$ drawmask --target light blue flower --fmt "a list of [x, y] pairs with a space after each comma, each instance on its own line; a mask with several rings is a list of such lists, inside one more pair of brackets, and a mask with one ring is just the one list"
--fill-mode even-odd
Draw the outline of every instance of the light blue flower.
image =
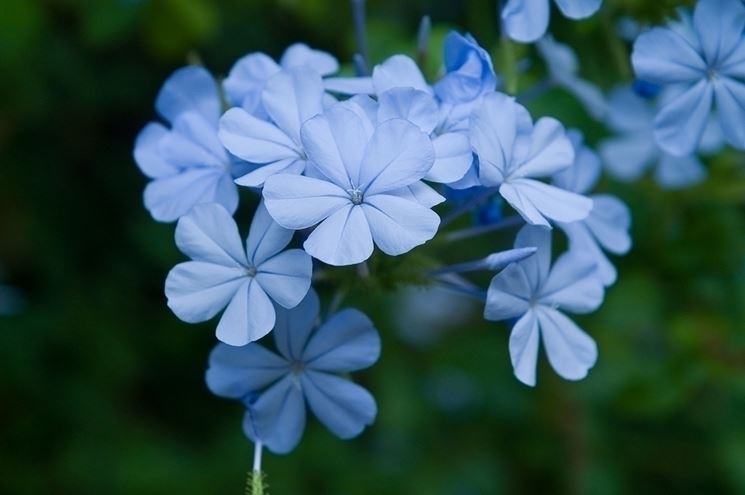
[[451, 104], [458, 104], [472, 102], [484, 94], [495, 90], [497, 86], [497, 79], [489, 53], [480, 46], [470, 34], [462, 35], [453, 31], [448, 34], [444, 42], [444, 59], [446, 74], [434, 85], [434, 91], [441, 101]]
[[302, 174], [307, 166], [307, 157], [300, 138], [300, 130], [303, 123], [307, 120], [322, 112], [324, 91], [320, 75], [313, 70], [305, 67], [299, 67], [280, 71], [270, 78], [261, 94], [262, 106], [268, 115], [267, 119], [258, 118], [242, 108], [233, 108], [227, 111], [220, 120], [219, 139], [230, 152], [243, 159], [261, 166], [236, 180], [236, 184], [252, 187], [261, 187], [266, 179], [272, 175], [279, 173]]
[[303, 43], [296, 43], [287, 48], [278, 63], [266, 54], [259, 52], [248, 54], [237, 61], [231, 69], [228, 76], [223, 82], [227, 99], [232, 106], [240, 107], [256, 117], [265, 118], [267, 114], [263, 106], [262, 93], [269, 80], [283, 69], [305, 68], [315, 71], [319, 77], [331, 75], [339, 70], [338, 61], [329, 53], [312, 49]]
[[[544, 35], [548, 27], [550, 12], [549, 0], [507, 0], [501, 12], [502, 25], [506, 35], [510, 38], [517, 41], [527, 43], [536, 41]], [[555, 0], [556, 4], [564, 15], [572, 19], [581, 19], [589, 17], [599, 10], [603, 0]]]
[[[598, 277], [605, 286], [613, 284], [617, 278], [617, 271], [605, 254], [603, 250], [619, 255], [626, 254], [631, 247], [631, 239], [629, 233], [631, 217], [628, 207], [617, 197], [606, 194], [596, 194], [589, 197], [593, 200], [593, 208], [586, 219], [575, 222], [558, 224], [568, 237], [570, 250], [576, 253], [581, 253], [596, 265]], [[568, 133], [575, 150], [575, 162], [571, 167], [556, 174], [553, 178], [553, 184], [563, 189], [582, 194], [589, 194], [595, 186], [600, 176], [602, 166], [598, 155], [584, 144], [582, 133], [571, 129]]]
[[306, 253], [298, 249], [284, 250], [294, 233], [279, 226], [271, 218], [261, 203], [253, 219], [244, 250], [236, 224], [228, 212], [220, 204], [200, 204], [178, 221], [175, 236], [176, 244], [192, 261], [180, 263], [170, 271], [166, 279], [165, 290], [169, 307], [183, 321], [194, 323], [209, 320], [225, 308], [216, 330], [217, 338], [228, 345], [239, 346], [257, 340], [271, 331], [275, 324], [275, 309], [272, 301], [287, 309], [296, 306], [308, 292], [311, 283], [312, 261]]
[[546, 35], [537, 42], [536, 46], [546, 65], [549, 75], [550, 81], [575, 96], [593, 118], [600, 119], [604, 117], [607, 112], [607, 103], [603, 94], [598, 87], [578, 77], [579, 65], [576, 55], [568, 45], [559, 43], [550, 35]]
[[156, 110], [171, 125], [170, 129], [158, 122], [151, 122], [141, 131], [136, 140], [134, 151], [134, 158], [141, 171], [152, 180], [145, 188], [144, 202], [154, 219], [165, 222], [175, 221], [198, 203], [217, 202], [233, 213], [237, 207], [239, 198], [233, 178], [245, 172], [249, 166], [229, 155], [217, 138], [218, 121], [222, 111], [217, 84], [209, 73], [203, 68], [194, 66], [179, 69], [166, 80], [156, 100]]
[[680, 21], [665, 28], [654, 28], [640, 35], [634, 45], [632, 60], [637, 77], [654, 83], [685, 88], [682, 93], [662, 106], [654, 121], [656, 140], [667, 153], [677, 156], [692, 155], [698, 148], [714, 105], [716, 106], [719, 123], [727, 141], [736, 148], [745, 149], [745, 43], [745, 6], [741, 0], [699, 0], [691, 20], [684, 12]]
[[601, 305], [604, 295], [604, 288], [596, 274], [594, 262], [581, 254], [571, 251], [560, 256], [552, 266], [551, 261], [551, 235], [548, 229], [526, 225], [518, 234], [515, 244], [515, 248], [538, 247], [536, 254], [508, 267], [494, 277], [489, 287], [484, 315], [486, 319], [495, 321], [519, 318], [512, 328], [509, 344], [510, 355], [515, 375], [521, 382], [531, 386], [535, 385], [539, 343], [542, 339], [550, 365], [562, 377], [569, 380], [578, 380], [584, 378], [597, 359], [597, 349], [595, 341], [559, 310], [564, 310], [574, 313], [589, 313]]
[[268, 178], [264, 186], [263, 193], [268, 211], [281, 226], [297, 230], [316, 226], [304, 244], [305, 251], [330, 265], [349, 265], [365, 261], [373, 253], [373, 241], [386, 255], [400, 255], [431, 239], [437, 231], [440, 219], [433, 211], [401, 190], [419, 182], [428, 172], [434, 163], [434, 151], [429, 137], [409, 121], [396, 118], [384, 121], [375, 127], [344, 104], [338, 104], [303, 124], [301, 139], [309, 159], [318, 173], [315, 177], [280, 174]]
[[543, 117], [534, 124], [527, 110], [508, 96], [500, 93], [493, 93], [485, 96], [472, 115], [470, 126], [470, 144], [478, 159], [469, 174], [485, 187], [498, 187], [501, 195], [527, 222], [536, 225], [550, 226], [549, 220], [569, 222], [585, 219], [592, 208], [592, 201], [585, 197], [539, 181], [534, 178], [547, 177], [571, 166], [574, 160], [574, 151], [563, 127], [556, 119]]
[[368, 391], [339, 375], [368, 368], [378, 360], [381, 347], [380, 338], [371, 321], [360, 311], [353, 309], [342, 310], [316, 328], [319, 311], [318, 297], [312, 289], [302, 302], [292, 310], [277, 309], [277, 321], [273, 334], [279, 355], [255, 343], [242, 347], [235, 347], [219, 344], [211, 353], [206, 378], [209, 389], [218, 396], [241, 400], [247, 408], [243, 425], [246, 435], [254, 441], [259, 440], [271, 451], [279, 454], [288, 453], [297, 446], [305, 429], [306, 419], [306, 402], [317, 418], [333, 433], [343, 439], [353, 438], [374, 421], [378, 410], [375, 401]]
[[[678, 189], [691, 186], [705, 180], [707, 172], [697, 155], [682, 157], [672, 156], [661, 149], [654, 138], [654, 119], [658, 106], [655, 102], [639, 97], [630, 87], [620, 87], [613, 90], [609, 98], [609, 111], [606, 122], [609, 128], [618, 134], [600, 142], [598, 149], [610, 174], [620, 181], [630, 182], [639, 179], [648, 169], [653, 168], [655, 181], [662, 187], [668, 189]], [[718, 151], [724, 143], [718, 122], [711, 118], [700, 144], [700, 153], [712, 153]]]

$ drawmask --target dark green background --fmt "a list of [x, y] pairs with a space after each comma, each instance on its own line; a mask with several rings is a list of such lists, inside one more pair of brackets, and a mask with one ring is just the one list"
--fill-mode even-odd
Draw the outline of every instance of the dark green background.
[[[198, 59], [217, 74], [226, 74], [235, 58], [258, 49], [277, 57], [290, 42], [303, 40], [349, 61], [355, 45], [346, 0], [4, 0], [0, 6], [0, 259], [3, 281], [22, 290], [26, 303], [15, 316], [0, 316], [0, 492], [4, 494], [241, 494], [253, 447], [240, 433], [241, 406], [212, 397], [202, 384], [206, 357], [213, 343], [214, 322], [193, 326], [178, 321], [166, 307], [162, 287], [167, 270], [183, 259], [172, 244], [173, 226], [153, 222], [140, 203], [145, 181], [130, 158], [137, 130], [154, 117], [153, 98], [172, 69]], [[264, 456], [273, 494], [399, 494], [456, 495], [513, 493], [745, 493], [745, 166], [741, 155], [729, 152], [710, 161], [711, 180], [685, 192], [663, 192], [648, 180], [627, 187], [606, 180], [601, 187], [622, 197], [633, 207], [635, 248], [619, 262], [620, 282], [609, 290], [605, 305], [594, 315], [577, 319], [599, 342], [600, 360], [585, 382], [561, 382], [542, 361], [537, 388], [524, 387], [511, 375], [504, 324], [485, 324], [478, 315], [422, 347], [400, 339], [394, 323], [398, 297], [357, 289], [346, 301], [368, 310], [384, 335], [384, 354], [376, 367], [356, 377], [376, 395], [381, 412], [375, 425], [354, 442], [339, 441], [312, 419], [302, 443], [290, 456]], [[412, 52], [418, 18], [431, 14], [437, 43], [450, 26], [471, 31], [487, 48], [497, 50], [495, 1], [369, 0], [369, 31], [374, 61], [399, 51]], [[606, 0], [602, 13], [589, 21], [570, 24], [555, 14], [556, 37], [573, 45], [581, 55], [584, 74], [607, 88], [629, 74], [610, 33], [614, 17], [622, 13], [657, 21], [681, 1]], [[605, 135], [568, 96], [556, 90], [531, 104], [535, 114], [551, 114], [582, 128], [593, 142]], [[449, 259], [463, 260], [510, 244], [507, 235], [487, 237], [449, 250]], [[521, 83], [523, 90], [542, 73], [539, 64]], [[239, 218], [250, 218], [248, 193]], [[439, 65], [439, 52], [428, 61], [430, 72]]]

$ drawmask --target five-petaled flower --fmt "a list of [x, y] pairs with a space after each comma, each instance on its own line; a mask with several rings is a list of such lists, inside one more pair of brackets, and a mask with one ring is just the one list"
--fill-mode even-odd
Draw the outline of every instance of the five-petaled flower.
[[381, 346], [380, 338], [371, 321], [360, 311], [353, 309], [341, 310], [318, 327], [319, 307], [318, 297], [312, 289], [302, 302], [292, 310], [277, 308], [277, 322], [273, 334], [278, 354], [256, 343], [241, 347], [218, 344], [211, 354], [206, 379], [209, 389], [217, 395], [242, 401], [247, 409], [244, 421], [244, 432], [254, 441], [260, 441], [275, 453], [287, 453], [294, 449], [302, 437], [306, 422], [306, 402], [317, 418], [338, 437], [346, 439], [359, 435], [365, 427], [374, 421], [377, 411], [375, 400], [365, 389], [338, 375], [368, 368], [378, 360]]
[[244, 251], [236, 224], [228, 212], [220, 204], [197, 205], [190, 213], [179, 220], [175, 236], [177, 247], [193, 260], [176, 265], [168, 274], [165, 287], [169, 307], [180, 319], [192, 323], [209, 320], [225, 308], [216, 331], [217, 338], [230, 345], [241, 346], [258, 339], [270, 332], [275, 324], [275, 308], [272, 301], [285, 308], [295, 307], [308, 292], [311, 283], [312, 259], [300, 249], [284, 250], [293, 236], [293, 231], [282, 228], [273, 221], [262, 204], [258, 207], [251, 226]]

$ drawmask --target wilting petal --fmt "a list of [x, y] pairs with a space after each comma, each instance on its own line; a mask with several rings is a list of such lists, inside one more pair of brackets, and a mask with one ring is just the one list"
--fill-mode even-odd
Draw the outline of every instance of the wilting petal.
[[431, 168], [434, 162], [434, 149], [428, 136], [410, 122], [400, 119], [393, 119], [382, 123], [376, 129], [366, 148], [359, 175], [359, 185], [365, 195], [373, 195], [405, 187], [423, 178]]
[[385, 194], [366, 197], [362, 207], [375, 243], [382, 251], [389, 255], [396, 256], [409, 251], [433, 238], [437, 231], [440, 221], [439, 216], [431, 210], [417, 202], [413, 202], [399, 197]]
[[509, 350], [514, 373], [517, 378], [523, 383], [530, 386], [535, 386], [536, 382], [536, 371], [540, 336], [537, 318], [534, 311], [530, 310], [525, 313], [515, 324], [511, 330], [509, 342]]
[[312, 267], [312, 261], [309, 255], [300, 249], [291, 249], [278, 254], [258, 265], [256, 279], [269, 296], [280, 305], [286, 308], [291, 308], [297, 305], [306, 295], [311, 285]]
[[307, 367], [314, 370], [333, 372], [350, 372], [359, 370], [369, 367], [376, 362], [380, 354], [381, 346], [380, 336], [369, 318], [361, 312], [355, 309], [346, 309], [330, 317], [312, 336], [305, 347], [302, 359]]
[[275, 323], [275, 308], [266, 293], [255, 279], [250, 279], [240, 287], [231, 300], [221, 318], [216, 331], [217, 338], [224, 343], [235, 346], [242, 346], [259, 339], [271, 331]]
[[306, 251], [314, 257], [328, 264], [336, 266], [344, 266], [360, 263], [368, 259], [373, 251], [373, 243], [369, 225], [362, 208], [350, 204], [339, 209], [318, 225], [305, 242], [303, 246]]
[[352, 204], [348, 193], [339, 187], [327, 181], [296, 175], [281, 174], [269, 177], [264, 185], [263, 194], [267, 209], [276, 222], [288, 229], [300, 230], [315, 225], [335, 212]]
[[590, 369], [595, 363], [597, 359], [597, 347], [594, 340], [562, 313], [551, 308], [540, 306], [536, 311], [543, 341], [549, 361], [554, 370], [562, 377], [568, 380], [579, 380], [585, 377]]
[[320, 422], [324, 424], [329, 430], [342, 439], [348, 439], [359, 435], [366, 426], [372, 424], [377, 414], [377, 407], [374, 399], [367, 390], [349, 381], [330, 374], [307, 370], [300, 377], [304, 392], [309, 406]]
[[209, 361], [209, 367], [206, 373], [206, 383], [211, 392], [224, 398], [242, 399], [250, 393], [258, 391], [278, 380], [290, 370], [289, 363], [264, 347], [257, 344], [251, 344], [241, 347], [230, 346], [219, 342], [210, 354]]
[[171, 123], [182, 113], [190, 111], [199, 113], [209, 122], [215, 126], [221, 112], [221, 105], [217, 85], [213, 77], [203, 67], [189, 66], [177, 70], [166, 80], [157, 97], [155, 106], [158, 113]]

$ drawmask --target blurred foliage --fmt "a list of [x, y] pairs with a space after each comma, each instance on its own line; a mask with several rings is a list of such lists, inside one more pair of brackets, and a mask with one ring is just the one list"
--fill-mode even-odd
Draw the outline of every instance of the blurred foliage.
[[[193, 326], [179, 322], [166, 308], [162, 288], [167, 270], [182, 258], [172, 243], [173, 226], [154, 223], [140, 204], [144, 180], [131, 160], [135, 133], [153, 116], [152, 103], [161, 83], [172, 70], [197, 57], [222, 76], [241, 54], [259, 49], [277, 57], [289, 43], [301, 40], [349, 61], [354, 50], [348, 2], [340, 0], [3, 0], [0, 15], [0, 259], [3, 282], [19, 289], [26, 303], [17, 315], [0, 316], [0, 494], [142, 494], [241, 493], [253, 449], [240, 430], [241, 406], [211, 397], [202, 383], [206, 357], [213, 343], [213, 323]], [[377, 423], [356, 441], [341, 442], [312, 420], [300, 447], [289, 457], [266, 456], [265, 464], [273, 494], [430, 494], [568, 493], [572, 494], [745, 493], [745, 165], [741, 154], [729, 153], [710, 161], [711, 179], [693, 190], [663, 193], [648, 179], [632, 186], [605, 181], [601, 187], [624, 198], [633, 207], [635, 249], [618, 262], [620, 277], [600, 311], [578, 321], [597, 338], [602, 357], [585, 381], [571, 384], [557, 378], [542, 361], [537, 389], [525, 388], [512, 377], [504, 325], [483, 323], [476, 307], [469, 320], [420, 346], [398, 337], [399, 294], [371, 294], [366, 286], [353, 284], [345, 302], [369, 311], [384, 335], [384, 355], [377, 366], [357, 378], [377, 396], [380, 412]], [[435, 28], [426, 72], [437, 73], [441, 38], [452, 26], [472, 32], [486, 46], [496, 50], [496, 1], [377, 0], [368, 2], [371, 52], [376, 62], [397, 51], [412, 53], [419, 17], [430, 14]], [[558, 39], [571, 43], [581, 56], [583, 73], [607, 89], [626, 74], [625, 47], [612, 40], [614, 18], [626, 14], [651, 23], [670, 15], [678, 1], [606, 0], [602, 13], [589, 21], [569, 22], [555, 15], [552, 26]], [[558, 89], [533, 102], [533, 112], [554, 115], [583, 129], [592, 143], [606, 133]], [[426, 265], [434, 251], [456, 262], [510, 243], [510, 232], [451, 247], [433, 246], [408, 260]], [[519, 56], [533, 55], [525, 46]]]

